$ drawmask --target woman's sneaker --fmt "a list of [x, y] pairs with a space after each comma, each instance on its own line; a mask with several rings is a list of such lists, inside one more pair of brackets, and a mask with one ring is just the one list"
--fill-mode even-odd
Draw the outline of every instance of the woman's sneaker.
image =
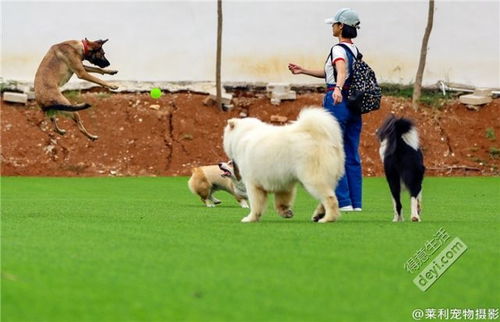
[[354, 208], [350, 205], [348, 206], [340, 207], [339, 209], [340, 211], [351, 212], [353, 211], [360, 212], [362, 211], [362, 208], [358, 207]]

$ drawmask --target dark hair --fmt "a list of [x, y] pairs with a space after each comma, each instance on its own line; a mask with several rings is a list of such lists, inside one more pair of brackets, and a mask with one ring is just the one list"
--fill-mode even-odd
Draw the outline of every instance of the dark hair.
[[342, 37], [352, 39], [357, 37], [357, 29], [354, 27], [344, 24], [341, 33]]

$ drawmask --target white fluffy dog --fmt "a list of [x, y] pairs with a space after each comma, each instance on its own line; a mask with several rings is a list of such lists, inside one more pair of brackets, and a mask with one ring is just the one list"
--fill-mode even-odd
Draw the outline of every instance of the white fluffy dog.
[[321, 202], [313, 213], [312, 220], [323, 223], [337, 220], [339, 215], [338, 202], [334, 192], [337, 183], [344, 172], [344, 154], [341, 130], [335, 118], [322, 108], [308, 108], [302, 110], [298, 118], [294, 123], [283, 126], [274, 126], [263, 122], [255, 118], [235, 119], [229, 119], [224, 130], [224, 149], [227, 155], [236, 163], [239, 168], [242, 179], [246, 186], [251, 209], [250, 214], [242, 219], [242, 222], [253, 222], [258, 221], [265, 208], [268, 193], [275, 193], [275, 204], [276, 210], [282, 217], [290, 218], [294, 215], [291, 209], [296, 189], [296, 183], [300, 182], [311, 195]]

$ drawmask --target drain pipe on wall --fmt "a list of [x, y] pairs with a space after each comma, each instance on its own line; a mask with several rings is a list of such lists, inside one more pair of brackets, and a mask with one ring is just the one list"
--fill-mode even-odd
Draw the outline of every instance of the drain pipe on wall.
[[[447, 90], [448, 91], [453, 92], [458, 92], [473, 93], [477, 90], [473, 87], [465, 88], [451, 87], [447, 85], [444, 81], [440, 81], [439, 80], [438, 85], [443, 94], [443, 96], [446, 95]], [[496, 97], [500, 96], [500, 90], [491, 90], [491, 94]]]

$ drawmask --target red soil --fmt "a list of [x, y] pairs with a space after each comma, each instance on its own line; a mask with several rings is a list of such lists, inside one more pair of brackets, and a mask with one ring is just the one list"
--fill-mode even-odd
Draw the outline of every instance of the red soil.
[[[192, 166], [213, 164], [226, 159], [222, 146], [222, 133], [227, 119], [245, 113], [269, 122], [273, 115], [285, 116], [289, 120], [294, 120], [302, 107], [322, 104], [322, 94], [316, 93], [300, 94], [296, 101], [286, 101], [274, 107], [264, 95], [246, 92], [236, 92], [234, 102], [235, 108], [228, 112], [223, 112], [214, 107], [205, 106], [202, 102], [207, 95], [188, 93], [168, 93], [156, 101], [147, 94], [113, 94], [89, 91], [76, 98], [72, 101], [92, 103], [93, 107], [80, 113], [89, 132], [100, 136], [94, 143], [82, 135], [70, 120], [61, 119], [60, 126], [68, 131], [64, 137], [53, 132], [50, 123], [32, 101], [28, 106], [3, 103], [1, 110], [1, 173], [5, 176], [156, 176], [189, 175]], [[478, 111], [472, 111], [454, 100], [439, 110], [423, 106], [416, 112], [412, 109], [408, 100], [391, 97], [383, 97], [381, 110], [364, 115], [361, 148], [364, 176], [382, 176], [383, 172], [378, 153], [378, 143], [375, 136], [375, 131], [390, 112], [413, 119], [419, 130], [428, 175], [500, 175], [499, 143], [494, 134], [500, 135], [499, 109], [500, 99], [495, 100]], [[154, 104], [160, 105], [158, 109], [150, 108]]]

